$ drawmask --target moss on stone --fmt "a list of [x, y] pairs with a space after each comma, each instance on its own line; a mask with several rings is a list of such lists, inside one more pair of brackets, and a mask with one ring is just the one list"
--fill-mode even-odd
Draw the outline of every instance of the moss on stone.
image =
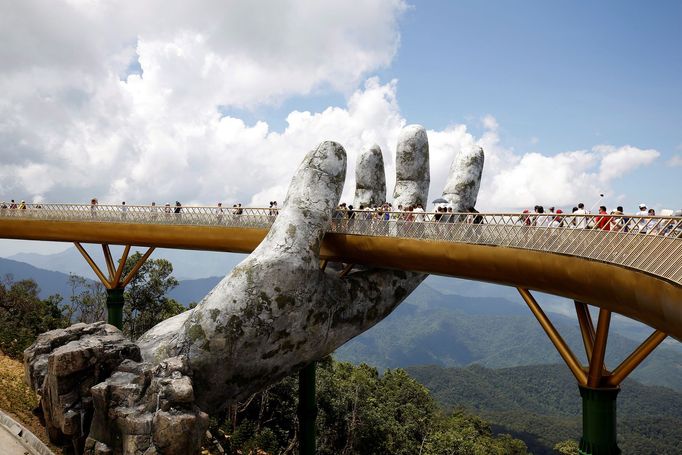
[[269, 306], [271, 304], [271, 300], [269, 296], [263, 291], [261, 291], [260, 294], [260, 298], [261, 302], [262, 302]]
[[287, 235], [291, 237], [294, 237], [297, 231], [297, 228], [295, 224], [289, 224], [286, 231]]
[[192, 343], [196, 343], [198, 341], [202, 341], [206, 339], [206, 335], [201, 324], [195, 323], [190, 326], [187, 330], [187, 335], [189, 339], [190, 339]]
[[287, 306], [293, 306], [295, 303], [295, 298], [291, 296], [283, 294], [279, 294], [275, 299], [278, 309], [282, 310], [284, 308]]
[[243, 323], [241, 319], [236, 315], [232, 315], [228, 320], [224, 330], [226, 334], [229, 338], [233, 340], [240, 337], [244, 334], [243, 329]]

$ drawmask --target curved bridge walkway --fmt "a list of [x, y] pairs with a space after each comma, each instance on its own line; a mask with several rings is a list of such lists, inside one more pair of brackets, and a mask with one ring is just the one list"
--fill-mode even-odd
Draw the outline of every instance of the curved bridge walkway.
[[[356, 211], [350, 220], [346, 212], [338, 212], [329, 232], [349, 235], [424, 240], [453, 243], [497, 246], [561, 254], [609, 263], [647, 273], [682, 286], [682, 217], [642, 217], [623, 215], [516, 214], [512, 213], [476, 214], [476, 224], [472, 214], [447, 214], [427, 213], [422, 215], [424, 222], [413, 219], [419, 216], [414, 212], [379, 212], [380, 216], [389, 219], [376, 219], [377, 212]], [[276, 217], [276, 210], [253, 208], [225, 208], [220, 210], [215, 207], [182, 207], [180, 213], [168, 212], [163, 207], [131, 206], [96, 206], [69, 204], [29, 204], [26, 209], [0, 209], [0, 237], [15, 238], [41, 237], [25, 230], [24, 235], [14, 229], [7, 229], [7, 222], [11, 220], [89, 223], [88, 229], [95, 229], [103, 223], [132, 224], [152, 226], [223, 227], [242, 229], [268, 229]], [[132, 244], [142, 246], [154, 244], [153, 238], [157, 237], [159, 243], [163, 243], [164, 237], [160, 231], [158, 236], [150, 236]], [[46, 232], [39, 240], [79, 241]], [[220, 244], [206, 249], [223, 250]], [[247, 252], [248, 248], [234, 248], [240, 252]], [[434, 219], [442, 214], [442, 219]], [[172, 243], [163, 246], [173, 247]]]
[[[403, 212], [374, 212], [356, 211], [350, 218], [347, 211], [334, 213], [331, 227], [325, 236], [321, 249], [321, 260], [345, 263], [341, 276], [349, 273], [356, 264], [402, 269], [491, 282], [516, 287], [578, 381], [583, 399], [583, 436], [580, 453], [617, 453], [615, 430], [615, 398], [620, 382], [669, 335], [682, 341], [682, 217], [641, 217], [626, 215], [521, 214], [513, 213], [447, 214]], [[175, 207], [59, 204], [32, 204], [23, 209], [0, 208], [0, 238], [63, 241], [74, 243], [108, 289], [110, 309], [123, 306], [123, 289], [156, 247], [208, 250], [249, 253], [261, 242], [277, 215], [277, 210], [252, 208], [183, 207], [175, 214]], [[582, 365], [531, 295], [530, 289], [573, 298], [589, 365]], [[603, 363], [612, 311], [640, 321], [655, 329], [651, 336], [615, 369], [609, 371]], [[149, 249], [130, 273], [124, 277], [122, 268], [131, 246], [145, 246]], [[94, 243], [102, 245], [108, 275], [101, 270], [80, 243]], [[109, 248], [111, 244], [126, 245], [120, 262], [116, 266]], [[595, 328], [588, 305], [599, 307], [599, 317]], [[604, 427], [603, 422], [612, 418], [613, 425]]]

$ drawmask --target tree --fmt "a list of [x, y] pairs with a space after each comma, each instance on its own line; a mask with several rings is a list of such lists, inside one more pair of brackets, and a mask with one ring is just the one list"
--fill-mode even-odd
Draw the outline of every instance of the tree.
[[[403, 370], [390, 370], [381, 375], [372, 366], [337, 362], [328, 357], [318, 363], [317, 373], [317, 453], [323, 455], [339, 454], [343, 455], [388, 453], [433, 455], [448, 454], [504, 454], [519, 455], [528, 453], [524, 443], [507, 435], [493, 436], [489, 423], [460, 410], [447, 417], [437, 406], [426, 388], [407, 375]], [[298, 443], [297, 400], [297, 374], [286, 378], [238, 405], [225, 415], [216, 417], [212, 429], [229, 453], [294, 453]]]
[[566, 455], [579, 455], [579, 446], [577, 442], [573, 440], [567, 440], [556, 443], [553, 449], [557, 454]]
[[82, 322], [87, 323], [91, 323], [106, 319], [106, 292], [103, 285], [99, 282], [92, 281], [76, 275], [69, 275], [69, 284], [71, 288], [71, 296], [68, 304], [63, 307], [64, 314], [70, 323]]
[[528, 452], [524, 442], [505, 434], [497, 436], [492, 435], [490, 424], [479, 417], [470, 414], [462, 410], [456, 410], [451, 415], [437, 419], [434, 423], [432, 432], [428, 436], [424, 443], [422, 455], [443, 455], [447, 454], [468, 455], [486, 455], [490, 454], [507, 455], [524, 455]]
[[9, 274], [0, 284], [0, 348], [5, 354], [15, 357], [20, 357], [25, 349], [34, 341], [38, 334], [50, 330], [66, 326], [68, 321], [62, 315], [60, 305], [62, 298], [58, 295], [54, 295], [42, 300], [38, 297], [39, 289], [35, 281], [28, 279], [15, 282]]
[[[124, 332], [133, 339], [135, 339], [161, 321], [187, 310], [181, 304], [166, 296], [167, 293], [180, 283], [172, 276], [173, 268], [172, 263], [164, 259], [148, 259], [142, 266], [126, 288], [124, 311]], [[128, 258], [124, 267], [124, 276], [130, 271], [141, 257], [141, 253], [137, 252]]]

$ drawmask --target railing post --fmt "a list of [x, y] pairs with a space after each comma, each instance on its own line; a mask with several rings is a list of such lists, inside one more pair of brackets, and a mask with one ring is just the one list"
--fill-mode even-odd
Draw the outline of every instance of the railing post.
[[121, 330], [123, 329], [123, 317], [124, 295], [124, 288], [115, 288], [111, 289], [107, 289], [107, 322]]
[[578, 385], [582, 399], [583, 421], [583, 432], [578, 450], [581, 455], [617, 455], [621, 453], [617, 444], [616, 401], [619, 388], [589, 388]]
[[316, 374], [316, 362], [313, 362], [299, 371], [299, 402], [297, 411], [299, 420], [299, 433], [300, 437], [299, 448], [299, 455], [314, 455], [316, 452], [316, 436], [315, 431], [317, 411], [316, 400], [316, 388], [315, 384]]

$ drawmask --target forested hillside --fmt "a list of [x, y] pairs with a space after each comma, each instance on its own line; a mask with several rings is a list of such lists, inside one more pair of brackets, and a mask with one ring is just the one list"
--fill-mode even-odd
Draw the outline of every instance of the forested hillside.
[[[488, 454], [511, 455], [528, 453], [524, 443], [507, 435], [494, 435], [488, 422], [473, 414], [462, 410], [443, 412], [426, 388], [410, 377], [402, 370], [392, 370], [380, 375], [376, 369], [365, 365], [356, 366], [334, 361], [328, 358], [317, 364], [317, 453], [321, 455], [353, 454], [362, 455], [380, 454], [403, 455]], [[268, 453], [282, 453], [293, 448], [298, 440], [296, 407], [298, 398], [296, 374], [252, 397], [248, 402], [234, 408], [223, 416], [214, 416], [211, 430], [224, 450], [233, 453], [260, 453], [256, 449], [264, 450]]]
[[[576, 381], [564, 365], [535, 365], [531, 366], [497, 369], [491, 369], [475, 366], [464, 368], [446, 368], [435, 366], [410, 367], [405, 370], [419, 382], [427, 387], [438, 402], [448, 410], [462, 408], [480, 415], [491, 422], [495, 431], [506, 433], [524, 440], [532, 452], [538, 454], [551, 454], [555, 443], [569, 439], [579, 440], [581, 432], [581, 401]], [[619, 444], [624, 454], [679, 454], [682, 446], [682, 394], [663, 387], [645, 386], [633, 380], [626, 380], [618, 397], [618, 422]]]
[[[365, 362], [381, 369], [433, 364], [448, 367], [458, 367], [476, 364], [492, 368], [501, 368], [525, 365], [564, 363], [531, 313], [523, 304], [498, 298], [480, 298], [446, 295], [426, 286], [421, 286], [387, 318], [372, 329], [357, 337], [336, 351], [335, 359], [357, 363]], [[645, 384], [662, 385], [682, 391], [682, 353], [662, 344], [633, 372], [632, 377]], [[575, 318], [550, 313], [552, 321], [576, 355], [584, 361], [584, 348]], [[638, 346], [638, 342], [629, 339], [612, 330], [607, 345], [607, 365], [614, 367]]]

